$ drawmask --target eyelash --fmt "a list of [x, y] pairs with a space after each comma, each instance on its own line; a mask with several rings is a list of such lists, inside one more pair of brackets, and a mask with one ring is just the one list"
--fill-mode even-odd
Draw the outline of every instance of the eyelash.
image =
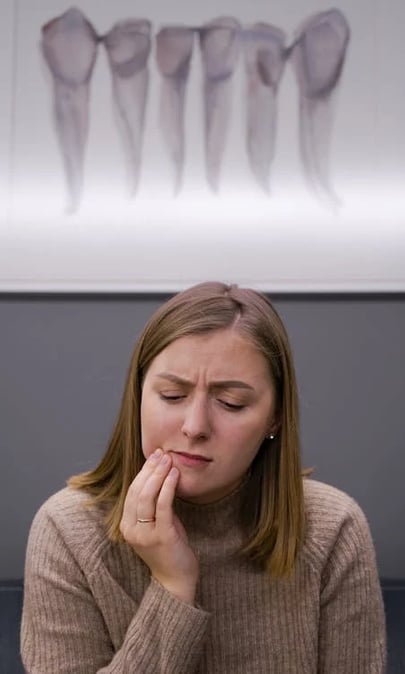
[[219, 402], [229, 410], [234, 411], [239, 411], [241, 410], [246, 406], [241, 404], [236, 404], [230, 403], [226, 401], [220, 400], [217, 401]]
[[168, 395], [161, 393], [160, 392], [160, 397], [162, 400], [170, 402], [171, 401], [175, 402], [176, 401], [183, 399], [185, 396], [179, 395]]
[[[220, 399], [216, 399], [220, 404], [230, 411], [239, 411], [244, 409], [245, 405], [239, 404], [230, 403]], [[164, 401], [170, 403], [175, 403], [187, 397], [183, 395], [167, 395], [160, 392], [160, 398]]]

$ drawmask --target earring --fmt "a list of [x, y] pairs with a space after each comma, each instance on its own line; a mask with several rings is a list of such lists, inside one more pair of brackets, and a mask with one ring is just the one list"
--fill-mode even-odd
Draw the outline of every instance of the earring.
[[271, 433], [265, 436], [267, 438], [265, 439], [274, 440], [275, 436], [275, 435]]

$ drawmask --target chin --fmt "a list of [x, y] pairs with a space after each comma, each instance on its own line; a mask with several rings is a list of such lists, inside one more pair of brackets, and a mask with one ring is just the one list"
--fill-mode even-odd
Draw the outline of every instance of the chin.
[[181, 481], [181, 479], [176, 491], [176, 496], [186, 501], [200, 505], [208, 505], [226, 496], [227, 492], [223, 493], [222, 491], [203, 491], [197, 487], [193, 488], [191, 485], [187, 486]]
[[181, 474], [180, 479], [176, 491], [176, 496], [184, 500], [192, 502], [201, 503], [206, 503], [210, 501], [209, 494], [202, 492], [197, 487], [187, 483], [187, 482]]
[[181, 477], [180, 480], [176, 490], [176, 496], [186, 500], [190, 500], [194, 497], [197, 496], [196, 490], [191, 487], [184, 484], [184, 479], [183, 481]]

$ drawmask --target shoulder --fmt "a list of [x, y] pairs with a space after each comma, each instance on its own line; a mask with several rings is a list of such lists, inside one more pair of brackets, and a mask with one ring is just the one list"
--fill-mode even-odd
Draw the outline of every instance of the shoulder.
[[359, 506], [353, 498], [346, 493], [335, 487], [328, 484], [307, 478], [303, 482], [306, 513], [309, 520], [322, 516], [328, 519], [332, 518], [333, 522], [337, 518], [345, 517], [346, 515], [355, 513], [362, 512]]
[[369, 550], [370, 554], [374, 554], [368, 522], [362, 509], [354, 499], [344, 492], [330, 485], [310, 479], [304, 479], [304, 492], [306, 519], [306, 532], [304, 546], [304, 552], [318, 565], [323, 565], [339, 547], [351, 548], [355, 551], [363, 547]]
[[83, 491], [77, 490], [70, 487], [66, 487], [48, 498], [39, 509], [34, 518], [31, 526], [28, 547], [37, 546], [51, 548], [63, 548], [75, 557], [80, 564], [100, 558], [104, 550], [109, 544], [106, 528], [104, 524], [104, 513], [102, 509], [91, 502], [91, 497]]

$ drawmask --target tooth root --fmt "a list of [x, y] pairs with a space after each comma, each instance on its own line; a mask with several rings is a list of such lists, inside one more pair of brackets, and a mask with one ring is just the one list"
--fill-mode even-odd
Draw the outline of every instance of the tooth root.
[[235, 69], [240, 49], [241, 26], [236, 19], [229, 17], [222, 17], [205, 24], [200, 30], [200, 45], [204, 76], [205, 137], [206, 159], [206, 173], [208, 182], [213, 191], [218, 192], [222, 160], [225, 149], [231, 109], [232, 75]]
[[277, 119], [276, 97], [280, 80], [284, 71], [286, 50], [285, 45], [286, 37], [283, 31], [268, 24], [258, 23], [246, 31], [245, 52], [245, 59], [247, 79], [247, 152], [252, 171], [257, 181], [267, 192], [269, 188], [269, 179], [271, 166], [274, 156]]
[[311, 16], [298, 30], [292, 48], [292, 58], [300, 93], [300, 144], [302, 163], [308, 182], [320, 199], [333, 206], [339, 205], [340, 201], [330, 184], [329, 169], [329, 153], [337, 86], [341, 75], [350, 36], [350, 29], [344, 15], [339, 11], [334, 9]]
[[161, 87], [160, 116], [160, 126], [174, 170], [173, 190], [175, 195], [179, 192], [181, 188], [183, 180], [184, 162], [185, 158], [184, 115], [186, 80], [181, 78], [176, 81], [166, 77], [162, 80]]
[[128, 20], [116, 24], [103, 39], [107, 53], [111, 71], [115, 106], [118, 114], [124, 149], [127, 155], [129, 171], [129, 192], [134, 195], [138, 186], [140, 174], [144, 123], [146, 104], [149, 82], [149, 74], [147, 66], [151, 48], [151, 23], [146, 20]]
[[73, 8], [42, 26], [42, 51], [53, 80], [54, 112], [56, 129], [60, 144], [64, 165], [68, 191], [67, 211], [73, 213], [78, 209], [82, 197], [84, 156], [88, 133], [88, 114], [89, 84], [97, 53], [98, 37], [93, 27], [79, 10]]
[[312, 190], [316, 193], [320, 200], [332, 206], [340, 206], [340, 200], [332, 188], [330, 180], [329, 155], [332, 127], [332, 123], [330, 107], [330, 101], [320, 100], [315, 102], [309, 99], [303, 99], [300, 104], [300, 148], [303, 165], [307, 180]]
[[175, 195], [180, 189], [182, 184], [185, 152], [184, 121], [185, 96], [193, 47], [193, 30], [185, 27], [165, 27], [160, 30], [156, 37], [156, 57], [158, 69], [162, 78], [160, 100], [160, 125], [175, 172], [174, 189]]

